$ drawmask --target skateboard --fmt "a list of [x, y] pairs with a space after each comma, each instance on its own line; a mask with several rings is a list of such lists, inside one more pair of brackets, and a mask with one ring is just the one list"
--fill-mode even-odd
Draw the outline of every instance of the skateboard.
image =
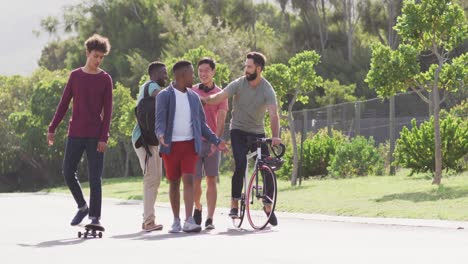
[[97, 237], [102, 238], [102, 232], [106, 231], [105, 230], [104, 227], [96, 225], [89, 224], [85, 226], [85, 231], [83, 232], [79, 231], [78, 234], [78, 238], [84, 237], [83, 238], [91, 237], [91, 236], [95, 238]]

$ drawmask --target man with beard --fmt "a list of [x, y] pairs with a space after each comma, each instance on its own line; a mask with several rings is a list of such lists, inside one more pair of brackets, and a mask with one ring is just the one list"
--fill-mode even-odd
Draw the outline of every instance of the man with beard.
[[[273, 146], [280, 144], [279, 131], [280, 130], [276, 96], [272, 86], [266, 79], [261, 76], [265, 66], [266, 60], [264, 55], [258, 52], [249, 52], [246, 57], [244, 72], [245, 76], [239, 78], [230, 83], [224, 90], [218, 93], [202, 99], [206, 104], [216, 104], [229, 97], [233, 97], [232, 106], [232, 116], [230, 124], [230, 130], [231, 142], [235, 164], [235, 170], [233, 174], [231, 194], [232, 195], [231, 208], [229, 215], [234, 218], [238, 216], [238, 211], [239, 203], [243, 186], [243, 179], [246, 167], [246, 156], [249, 151], [254, 151], [251, 146], [248, 146], [248, 138], [252, 137], [261, 138], [265, 137], [264, 120], [267, 109], [269, 112]], [[271, 225], [276, 226], [278, 222], [273, 212], [269, 220]], [[271, 206], [265, 202], [265, 211], [268, 215], [271, 211]], [[262, 145], [262, 153], [269, 154], [268, 148]]]
[[[208, 126], [205, 120], [205, 114], [200, 99], [196, 93], [191, 89], [193, 85], [194, 69], [190, 61], [181, 60], [174, 64], [172, 71], [176, 82], [171, 83], [168, 87], [159, 93], [156, 99], [156, 124], [155, 131], [159, 140], [160, 150], [164, 163], [166, 172], [166, 176], [169, 181], [169, 196], [174, 218], [174, 222], [169, 231], [171, 233], [176, 233], [181, 231], [188, 232], [201, 232], [201, 226], [195, 223], [192, 214], [194, 201], [193, 190], [193, 176], [195, 173], [197, 160], [202, 151], [202, 137], [216, 146], [218, 150], [226, 151], [226, 147], [225, 142], [218, 138]], [[183, 182], [183, 192], [185, 208], [185, 222], [182, 229], [179, 216], [180, 208], [180, 185], [181, 179]]]
[[[158, 154], [159, 151], [158, 146], [148, 144], [147, 149], [143, 145], [143, 137], [141, 129], [137, 121], [132, 134], [132, 144], [137, 155], [143, 172], [143, 217], [142, 230], [148, 232], [156, 230], [161, 230], [163, 226], [155, 223], [155, 210], [154, 208], [162, 175], [162, 162], [161, 158]], [[145, 89], [148, 90], [147, 94], [154, 97], [158, 94], [162, 87], [164, 87], [168, 78], [166, 67], [163, 63], [156, 61], [149, 64], [148, 69], [148, 73], [150, 80], [141, 86], [139, 91], [139, 95], [137, 99], [137, 105], [145, 95]], [[147, 151], [151, 152], [151, 156], [148, 155]]]

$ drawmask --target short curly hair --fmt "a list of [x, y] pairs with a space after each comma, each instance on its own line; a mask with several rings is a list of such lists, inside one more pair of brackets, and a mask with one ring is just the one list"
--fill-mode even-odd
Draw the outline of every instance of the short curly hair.
[[90, 52], [94, 50], [96, 50], [104, 53], [104, 55], [108, 55], [110, 51], [111, 47], [108, 38], [102, 36], [98, 34], [94, 34], [85, 41], [85, 46], [87, 51]]

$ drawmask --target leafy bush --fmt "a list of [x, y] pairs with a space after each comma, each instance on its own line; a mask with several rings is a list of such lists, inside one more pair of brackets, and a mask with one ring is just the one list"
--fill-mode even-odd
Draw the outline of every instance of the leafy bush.
[[377, 175], [382, 175], [383, 173], [384, 162], [379, 153], [378, 149], [374, 147], [375, 143], [372, 137], [369, 139], [359, 136], [350, 141], [339, 145], [336, 150], [336, 152], [331, 161], [331, 164], [328, 169], [331, 176], [336, 177], [365, 176], [370, 174]]
[[302, 173], [305, 177], [323, 175], [328, 175], [328, 167], [332, 158], [335, 153], [337, 147], [347, 141], [346, 137], [338, 131], [333, 131], [331, 138], [328, 134], [326, 129], [322, 129], [310, 139], [308, 139], [304, 142], [303, 147], [304, 147], [303, 156]]
[[[328, 173], [327, 167], [329, 166], [331, 159], [335, 152], [337, 146], [347, 141], [347, 139], [343, 134], [338, 131], [333, 130], [331, 138], [327, 133], [327, 129], [323, 129], [305, 140], [303, 144], [303, 159], [301, 169], [301, 173], [304, 178], [312, 176], [327, 175]], [[286, 143], [287, 149], [285, 156], [284, 155], [285, 162], [278, 174], [281, 178], [288, 179], [292, 172], [293, 160], [293, 152], [291, 143]], [[291, 137], [289, 133], [283, 135], [283, 142], [290, 142]], [[298, 149], [300, 155], [301, 153], [301, 148], [299, 144]], [[300, 143], [300, 139], [298, 138], [297, 142]]]
[[[284, 130], [281, 134], [281, 138], [283, 143], [286, 147], [286, 151], [283, 157], [284, 161], [285, 161], [281, 169], [276, 172], [277, 176], [279, 179], [288, 180], [290, 179], [292, 174], [293, 158], [293, 150], [291, 132], [288, 130]], [[296, 134], [296, 142], [300, 143], [300, 136]], [[300, 146], [299, 144], [298, 148], [299, 154], [300, 152]]]
[[[400, 134], [400, 138], [397, 141], [395, 153], [395, 163], [406, 168], [410, 168], [413, 172], [435, 172], [434, 132], [433, 117], [431, 119], [417, 126], [415, 119], [412, 120], [412, 127], [410, 131], [406, 126]], [[448, 170], [448, 169], [461, 170], [459, 161], [462, 157], [468, 153], [468, 121], [443, 112], [440, 116], [446, 116], [440, 123], [442, 150], [442, 168]]]

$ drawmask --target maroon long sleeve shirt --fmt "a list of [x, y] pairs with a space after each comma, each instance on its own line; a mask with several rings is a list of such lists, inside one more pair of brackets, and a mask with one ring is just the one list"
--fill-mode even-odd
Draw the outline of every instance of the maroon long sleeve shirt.
[[107, 142], [108, 138], [112, 112], [112, 93], [113, 85], [111, 76], [107, 73], [103, 71], [98, 74], [92, 74], [86, 73], [80, 68], [72, 71], [53, 119], [49, 126], [48, 132], [54, 133], [57, 127], [62, 120], [68, 110], [71, 99], [73, 98], [73, 103], [72, 116], [69, 122], [68, 137], [91, 138], [97, 138], [101, 141]]

